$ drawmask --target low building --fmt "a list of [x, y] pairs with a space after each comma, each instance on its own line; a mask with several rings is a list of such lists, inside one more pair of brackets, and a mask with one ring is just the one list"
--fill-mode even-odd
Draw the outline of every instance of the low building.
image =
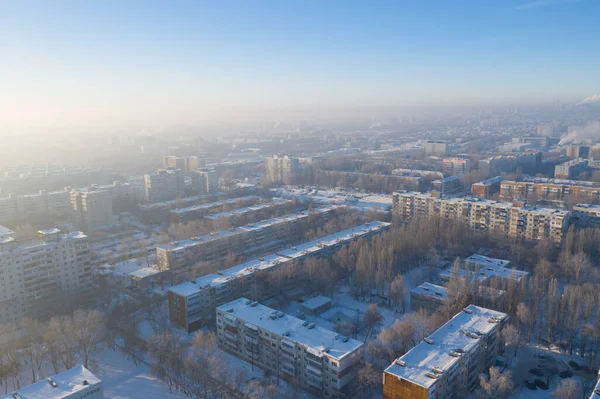
[[410, 291], [411, 303], [411, 311], [415, 312], [421, 309], [431, 312], [435, 311], [446, 303], [448, 295], [448, 291], [446, 287], [440, 286], [426, 282], [414, 288]]
[[[311, 257], [329, 257], [341, 248], [357, 240], [379, 234], [388, 229], [391, 224], [382, 222], [371, 222], [312, 241], [285, 249], [265, 257], [248, 261], [228, 269], [222, 270], [170, 288], [168, 294], [170, 317], [171, 322], [176, 326], [190, 332], [215, 319], [215, 307], [232, 300], [242, 295], [259, 300], [264, 300], [274, 295], [273, 287], [255, 277], [260, 274], [270, 273], [283, 268], [289, 268]], [[293, 275], [297, 278], [301, 277], [303, 273]]]
[[307, 300], [303, 302], [302, 307], [303, 311], [307, 314], [311, 315], [315, 315], [324, 311], [330, 308], [332, 304], [331, 300], [332, 299], [321, 295], [318, 295]]
[[527, 272], [511, 268], [511, 261], [474, 254], [464, 260], [458, 271], [454, 270], [452, 266], [440, 273], [440, 279], [444, 282], [449, 281], [451, 277], [457, 277], [464, 280], [468, 273], [472, 279], [476, 278], [480, 281], [483, 282], [493, 278], [500, 278], [506, 280], [512, 279], [518, 282], [529, 277], [529, 273]]
[[429, 398], [444, 399], [458, 397], [465, 397], [478, 386], [480, 374], [485, 372], [493, 365], [496, 358], [503, 350], [501, 333], [508, 316], [501, 312], [470, 305], [404, 355], [399, 358], [383, 372], [383, 399], [414, 398]]
[[40, 380], [33, 384], [26, 386], [6, 395], [1, 396], [0, 399], [104, 399], [104, 391], [102, 381], [80, 364], [70, 369], [46, 379]]
[[432, 185], [433, 189], [437, 191], [443, 195], [455, 194], [463, 190], [463, 186], [459, 176], [451, 176], [432, 181]]
[[219, 348], [290, 382], [297, 383], [306, 390], [320, 397], [335, 398], [349, 398], [354, 397], [358, 387], [356, 381], [359, 362], [364, 358], [364, 343], [341, 335], [335, 332], [286, 314], [245, 298], [240, 298], [217, 307], [217, 337]]

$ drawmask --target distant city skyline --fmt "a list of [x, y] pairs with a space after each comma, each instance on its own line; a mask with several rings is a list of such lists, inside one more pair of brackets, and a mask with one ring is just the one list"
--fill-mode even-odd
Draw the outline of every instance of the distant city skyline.
[[45, 127], [190, 124], [208, 121], [236, 121], [332, 114], [393, 107], [429, 107], [499, 105], [522, 105], [560, 101], [570, 104], [600, 100], [600, 53], [598, 49], [600, 2], [592, 0], [488, 1], [465, 1], [458, 2], [438, 1], [321, 2], [231, 1], [208, 2], [106, 1], [101, 2], [43, 1], [3, 2], [0, 9], [0, 132]]

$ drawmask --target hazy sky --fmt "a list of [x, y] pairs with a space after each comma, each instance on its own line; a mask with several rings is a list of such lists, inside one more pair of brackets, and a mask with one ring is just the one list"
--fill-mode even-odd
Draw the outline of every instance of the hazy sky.
[[184, 123], [235, 116], [239, 110], [299, 110], [310, 108], [498, 103], [524, 103], [538, 101], [576, 101], [600, 92], [600, 0], [477, 0], [313, 1], [154, 1], [100, 0], [54, 1], [0, 0], [0, 129], [46, 126], [134, 123]]

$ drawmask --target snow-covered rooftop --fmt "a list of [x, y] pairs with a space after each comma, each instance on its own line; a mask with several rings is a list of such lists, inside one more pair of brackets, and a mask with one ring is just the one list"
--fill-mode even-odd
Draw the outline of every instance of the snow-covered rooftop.
[[[478, 272], [477, 278], [481, 281], [484, 281], [490, 278], [497, 277], [508, 279], [513, 279], [520, 282], [522, 278], [527, 277], [530, 273], [523, 271], [514, 269], [510, 267], [510, 261], [506, 260], [493, 258], [475, 254], [465, 259], [458, 272], [458, 276], [462, 279], [464, 279], [467, 273], [466, 267], [469, 273], [473, 273]], [[452, 265], [448, 268], [440, 273], [440, 277], [445, 280], [447, 280], [451, 278], [455, 272]]]
[[331, 298], [319, 295], [319, 296], [314, 297], [307, 300], [301, 305], [306, 308], [311, 310], [315, 310], [329, 303], [331, 303]]
[[15, 233], [14, 231], [2, 225], [0, 225], [0, 238], [5, 237], [12, 237]]
[[449, 370], [455, 363], [460, 362], [461, 354], [452, 351], [461, 351], [468, 352], [479, 343], [479, 335], [488, 335], [497, 325], [497, 320], [506, 318], [507, 314], [500, 312], [475, 306], [470, 304], [466, 309], [458, 314], [428, 337], [431, 343], [423, 341], [393, 363], [384, 371], [395, 376], [426, 388], [434, 384], [438, 379], [427, 376], [438, 373], [431, 371], [435, 368], [437, 372], [444, 372]]
[[229, 309], [233, 315], [247, 323], [253, 324], [261, 328], [279, 335], [283, 335], [287, 339], [294, 342], [315, 350], [321, 354], [340, 360], [349, 354], [361, 349], [364, 345], [363, 343], [353, 339], [346, 339], [335, 332], [319, 326], [315, 326], [300, 319], [287, 314], [279, 317], [270, 318], [277, 311], [261, 304], [254, 304], [249, 300], [245, 298], [241, 298], [217, 307], [222, 311], [227, 312]]
[[225, 200], [207, 203], [200, 204], [182, 208], [171, 210], [171, 213], [179, 214], [183, 213], [192, 212], [196, 211], [209, 209], [229, 204], [235, 204], [241, 201], [245, 202], [253, 200], [259, 200], [259, 197], [255, 196], [244, 196], [242, 197], [234, 198]]
[[313, 211], [305, 211], [289, 214], [283, 216], [245, 225], [244, 226], [223, 230], [198, 237], [194, 237], [190, 239], [173, 242], [167, 245], [162, 245], [157, 247], [166, 250], [171, 250], [175, 251], [184, 249], [187, 247], [194, 246], [200, 243], [209, 242], [221, 238], [227, 237], [238, 234], [263, 229], [267, 227], [281, 223], [285, 223], [299, 219], [306, 218], [311, 214], [316, 214], [329, 212], [339, 207], [337, 206], [330, 205], [314, 209]]
[[[56, 399], [71, 398], [73, 394], [78, 393], [82, 394], [90, 392], [96, 389], [102, 390], [101, 381], [93, 374], [81, 365], [78, 365], [72, 368], [47, 379], [43, 379], [33, 384], [20, 389], [12, 393], [4, 395], [0, 399], [14, 399], [19, 397], [22, 399]], [[85, 396], [76, 396], [82, 398]]]
[[234, 215], [239, 216], [247, 214], [247, 213], [260, 211], [276, 205], [282, 205], [286, 203], [291, 203], [291, 200], [285, 200], [274, 197], [272, 201], [243, 208], [233, 209], [233, 210], [221, 212], [210, 214], [204, 217], [205, 219], [214, 220], [222, 218], [226, 218]]
[[431, 297], [441, 301], [446, 301], [448, 293], [448, 289], [445, 287], [433, 284], [428, 282], [424, 282], [424, 283], [412, 289], [411, 293], [419, 294]]
[[299, 245], [262, 258], [254, 259], [249, 261], [221, 271], [198, 278], [192, 281], [186, 282], [170, 288], [171, 291], [178, 295], [187, 296], [194, 294], [203, 288], [219, 286], [237, 278], [260, 271], [269, 269], [279, 264], [297, 259], [319, 251], [342, 242], [346, 242], [360, 237], [371, 232], [386, 228], [391, 224], [383, 222], [371, 222]]

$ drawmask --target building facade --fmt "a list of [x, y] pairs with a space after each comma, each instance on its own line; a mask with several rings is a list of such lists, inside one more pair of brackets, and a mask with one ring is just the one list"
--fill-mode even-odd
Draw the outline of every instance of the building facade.
[[299, 159], [288, 155], [282, 156], [274, 155], [274, 156], [266, 159], [266, 173], [269, 180], [274, 183], [293, 184], [295, 180], [295, 177], [299, 170]]
[[580, 174], [586, 171], [588, 167], [588, 160], [581, 158], [577, 158], [572, 160], [559, 164], [555, 166], [554, 177], [564, 179], [572, 179], [576, 178]]
[[193, 192], [200, 194], [214, 193], [218, 191], [218, 175], [215, 169], [207, 169], [205, 170], [196, 170], [190, 173], [191, 177], [191, 187]]
[[221, 211], [225, 207], [232, 209], [234, 209], [258, 203], [260, 199], [258, 196], [243, 196], [241, 197], [233, 198], [224, 200], [194, 205], [177, 209], [174, 209], [169, 212], [170, 216], [169, 218], [172, 223], [187, 223], [194, 220], [199, 220], [212, 213]]
[[471, 187], [471, 194], [479, 198], [486, 199], [490, 199], [494, 195], [500, 191], [503, 178], [502, 176], [497, 176], [492, 178], [484, 180], [480, 182], [473, 183]]
[[503, 181], [500, 186], [500, 196], [506, 200], [511, 200], [515, 199], [522, 200], [552, 202], [572, 201], [592, 203], [600, 203], [600, 184], [589, 181], [567, 180], [558, 179], [536, 178], [525, 177], [521, 181], [517, 182], [513, 181]]
[[539, 240], [547, 238], [559, 244], [567, 229], [570, 216], [570, 211], [514, 205], [510, 203], [472, 198], [449, 198], [437, 197], [427, 193], [394, 193], [393, 198], [393, 215], [400, 220], [406, 220], [414, 218], [427, 218], [436, 217], [449, 220], [457, 220], [465, 223], [471, 230], [478, 231], [494, 232], [500, 234], [505, 234], [512, 237], [521, 237], [528, 240]]
[[480, 160], [479, 163], [479, 168], [484, 174], [487, 177], [497, 176], [514, 170], [520, 166], [534, 166], [541, 163], [541, 152], [537, 151], [531, 151], [523, 153], [506, 155], [500, 155]]
[[444, 158], [442, 162], [442, 172], [447, 176], [461, 176], [471, 171], [471, 160], [464, 158]]
[[334, 399], [355, 397], [357, 387], [356, 380], [359, 362], [364, 358], [364, 344], [348, 337], [341, 336], [335, 332], [286, 314], [245, 298], [240, 298], [220, 306], [216, 309], [217, 339], [220, 348], [272, 374], [299, 385], [306, 390], [320, 397]]
[[160, 170], [151, 174], [147, 174], [144, 176], [145, 188], [145, 200], [150, 203], [166, 201], [172, 200], [184, 196], [185, 189], [184, 182], [184, 171], [180, 169], [174, 170]]
[[383, 375], [383, 399], [411, 398], [418, 399], [447, 399], [459, 397], [466, 397], [478, 386], [480, 374], [486, 372], [494, 363], [497, 356], [503, 352], [501, 332], [507, 320], [507, 314], [484, 308], [470, 305], [462, 311], [387, 368]]
[[87, 232], [111, 225], [113, 222], [113, 198], [110, 191], [95, 187], [91, 187], [83, 190], [75, 190], [71, 191], [70, 199], [74, 214], [74, 223], [77, 228]]
[[25, 222], [56, 221], [69, 220], [72, 214], [70, 199], [70, 187], [63, 190], [57, 191], [50, 191], [42, 190], [35, 194], [24, 195], [10, 194], [6, 197], [0, 198], [0, 223], [14, 224]]
[[86, 299], [92, 287], [91, 263], [88, 237], [80, 232], [63, 234], [57, 229], [39, 231], [39, 241], [33, 242], [28, 240], [20, 241], [12, 237], [6, 237], [0, 240], [0, 322], [18, 322], [21, 318], [26, 316], [44, 319], [55, 313], [57, 308], [66, 303], [76, 303], [76, 301]]

